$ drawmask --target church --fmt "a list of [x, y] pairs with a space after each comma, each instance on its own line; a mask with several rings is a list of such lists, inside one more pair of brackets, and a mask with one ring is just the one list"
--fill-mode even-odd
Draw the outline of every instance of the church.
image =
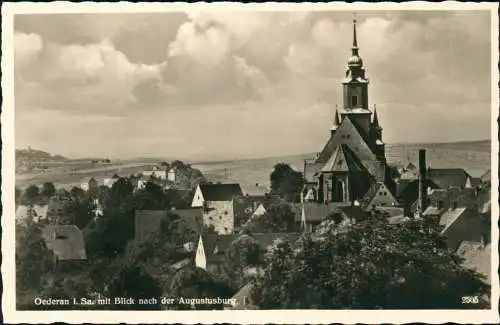
[[369, 103], [368, 80], [359, 51], [356, 32], [356, 19], [353, 23], [353, 35], [352, 56], [348, 59], [345, 77], [341, 82], [343, 89], [343, 104], [340, 110], [336, 111], [329, 139], [322, 150], [313, 161], [304, 161], [304, 169], [305, 185], [302, 195], [302, 201], [306, 202], [352, 204], [366, 198], [373, 192], [384, 194], [391, 198], [388, 203], [395, 200], [393, 196], [395, 186], [390, 169], [386, 162], [385, 145], [382, 139], [382, 129], [377, 115], [376, 108], [370, 109]]

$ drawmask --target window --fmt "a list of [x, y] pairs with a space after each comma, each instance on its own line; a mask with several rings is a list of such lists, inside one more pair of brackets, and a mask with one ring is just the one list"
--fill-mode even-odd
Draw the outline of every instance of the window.
[[352, 96], [352, 106], [357, 106], [358, 102], [357, 104], [357, 96]]
[[348, 134], [347, 133], [346, 138], [350, 138], [350, 134]]
[[224, 215], [228, 215], [228, 211], [224, 211]]
[[454, 202], [453, 201], [452, 206], [453, 209], [457, 209], [458, 205], [458, 202]]
[[444, 202], [441, 200], [438, 201], [438, 207], [437, 205], [438, 209], [442, 209], [444, 205]]

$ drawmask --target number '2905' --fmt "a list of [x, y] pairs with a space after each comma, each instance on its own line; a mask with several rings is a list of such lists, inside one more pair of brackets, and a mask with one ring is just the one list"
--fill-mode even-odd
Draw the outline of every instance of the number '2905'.
[[477, 296], [464, 296], [461, 298], [462, 304], [477, 304], [479, 301], [479, 297]]

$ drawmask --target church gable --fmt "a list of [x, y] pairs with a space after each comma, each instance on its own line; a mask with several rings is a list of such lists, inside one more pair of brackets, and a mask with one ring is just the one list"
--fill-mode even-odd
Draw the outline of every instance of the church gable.
[[322, 151], [317, 158], [316, 163], [324, 163], [326, 164], [339, 145], [343, 144], [347, 145], [358, 158], [363, 162], [376, 160], [376, 157], [371, 150], [357, 129], [347, 116], [342, 121], [340, 126], [327, 143]]
[[374, 183], [370, 189], [362, 199], [360, 203], [361, 203], [364, 208], [368, 210], [373, 207], [380, 206], [392, 206], [397, 204], [397, 200], [388, 188], [384, 183], [378, 182], [379, 183]]
[[342, 146], [338, 146], [325, 165], [322, 169], [322, 172], [347, 172], [349, 171], [349, 167], [347, 163], [347, 157], [346, 159], [343, 149], [342, 151]]

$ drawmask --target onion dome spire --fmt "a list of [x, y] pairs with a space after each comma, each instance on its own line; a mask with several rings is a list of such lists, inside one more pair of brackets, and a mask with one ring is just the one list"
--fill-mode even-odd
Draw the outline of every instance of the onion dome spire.
[[353, 45], [351, 49], [352, 51], [352, 55], [348, 60], [348, 66], [351, 67], [361, 67], [363, 66], [363, 62], [360, 56], [359, 55], [359, 51], [357, 39], [356, 20], [357, 19], [353, 19]]

